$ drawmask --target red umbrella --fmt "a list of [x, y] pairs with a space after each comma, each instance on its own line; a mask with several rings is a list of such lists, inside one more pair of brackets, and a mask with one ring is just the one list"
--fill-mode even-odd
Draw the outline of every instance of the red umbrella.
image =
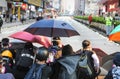
[[9, 36], [13, 38], [18, 39], [29, 42], [33, 42], [38, 43], [48, 48], [51, 44], [51, 42], [47, 37], [38, 35], [34, 35], [30, 33], [23, 31], [19, 31], [21, 32], [17, 32]]
[[47, 47], [51, 46], [51, 41], [49, 41], [49, 39], [47, 37], [38, 35], [34, 35], [34, 36], [36, 40], [36, 42], [37, 42]]

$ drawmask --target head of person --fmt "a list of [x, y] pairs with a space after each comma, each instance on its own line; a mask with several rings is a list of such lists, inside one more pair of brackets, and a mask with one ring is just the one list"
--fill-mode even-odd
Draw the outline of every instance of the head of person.
[[[62, 46], [61, 40], [59, 36], [55, 36], [57, 37], [53, 37], [53, 41], [55, 41], [57, 42], [59, 47], [63, 47]], [[56, 42], [54, 42], [54, 43], [55, 43]]]
[[3, 38], [1, 42], [1, 43], [3, 47], [8, 46], [9, 46], [9, 39], [7, 38]]
[[84, 40], [82, 43], [83, 50], [84, 49], [88, 49], [86, 48], [90, 47], [91, 44], [89, 40]]
[[24, 48], [26, 49], [33, 50], [33, 44], [30, 42], [26, 42]]
[[57, 37], [53, 37], [53, 40], [61, 40], [60, 37], [56, 36]]
[[66, 56], [70, 55], [75, 54], [71, 45], [67, 44], [68, 45], [63, 46], [62, 51], [62, 56]]
[[59, 42], [58, 44], [58, 41], [54, 41], [56, 40], [52, 41], [53, 46], [58, 46]]
[[120, 66], [120, 52], [114, 52], [116, 53], [113, 59], [113, 63], [117, 66]]
[[36, 59], [39, 61], [46, 61], [49, 55], [48, 49], [44, 47], [40, 47], [38, 50], [37, 54], [36, 55]]

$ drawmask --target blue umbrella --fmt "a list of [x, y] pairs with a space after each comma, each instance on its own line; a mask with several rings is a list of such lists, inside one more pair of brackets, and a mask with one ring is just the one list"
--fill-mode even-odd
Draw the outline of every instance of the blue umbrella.
[[68, 37], [78, 35], [80, 34], [69, 24], [65, 22], [60, 20], [50, 19], [44, 19], [42, 20], [41, 20], [31, 25], [27, 28], [24, 30], [26, 31], [33, 34], [38, 35], [42, 35], [50, 37], [60, 36], [61, 37]]

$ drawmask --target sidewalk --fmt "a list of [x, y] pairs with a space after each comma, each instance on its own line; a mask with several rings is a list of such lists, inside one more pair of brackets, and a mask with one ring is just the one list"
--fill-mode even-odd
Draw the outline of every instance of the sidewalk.
[[7, 28], [15, 26], [18, 26], [30, 23], [31, 22], [37, 21], [34, 19], [30, 19], [23, 22], [25, 23], [22, 24], [21, 21], [18, 21], [10, 23], [11, 22], [8, 23], [4, 22], [2, 26], [2, 28]]

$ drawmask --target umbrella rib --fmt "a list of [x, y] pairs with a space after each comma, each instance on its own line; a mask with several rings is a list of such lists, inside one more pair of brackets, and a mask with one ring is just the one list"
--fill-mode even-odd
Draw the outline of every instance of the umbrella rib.
[[69, 33], [65, 30], [67, 29], [64, 29], [66, 33], [68, 36], [69, 37], [70, 37]]

